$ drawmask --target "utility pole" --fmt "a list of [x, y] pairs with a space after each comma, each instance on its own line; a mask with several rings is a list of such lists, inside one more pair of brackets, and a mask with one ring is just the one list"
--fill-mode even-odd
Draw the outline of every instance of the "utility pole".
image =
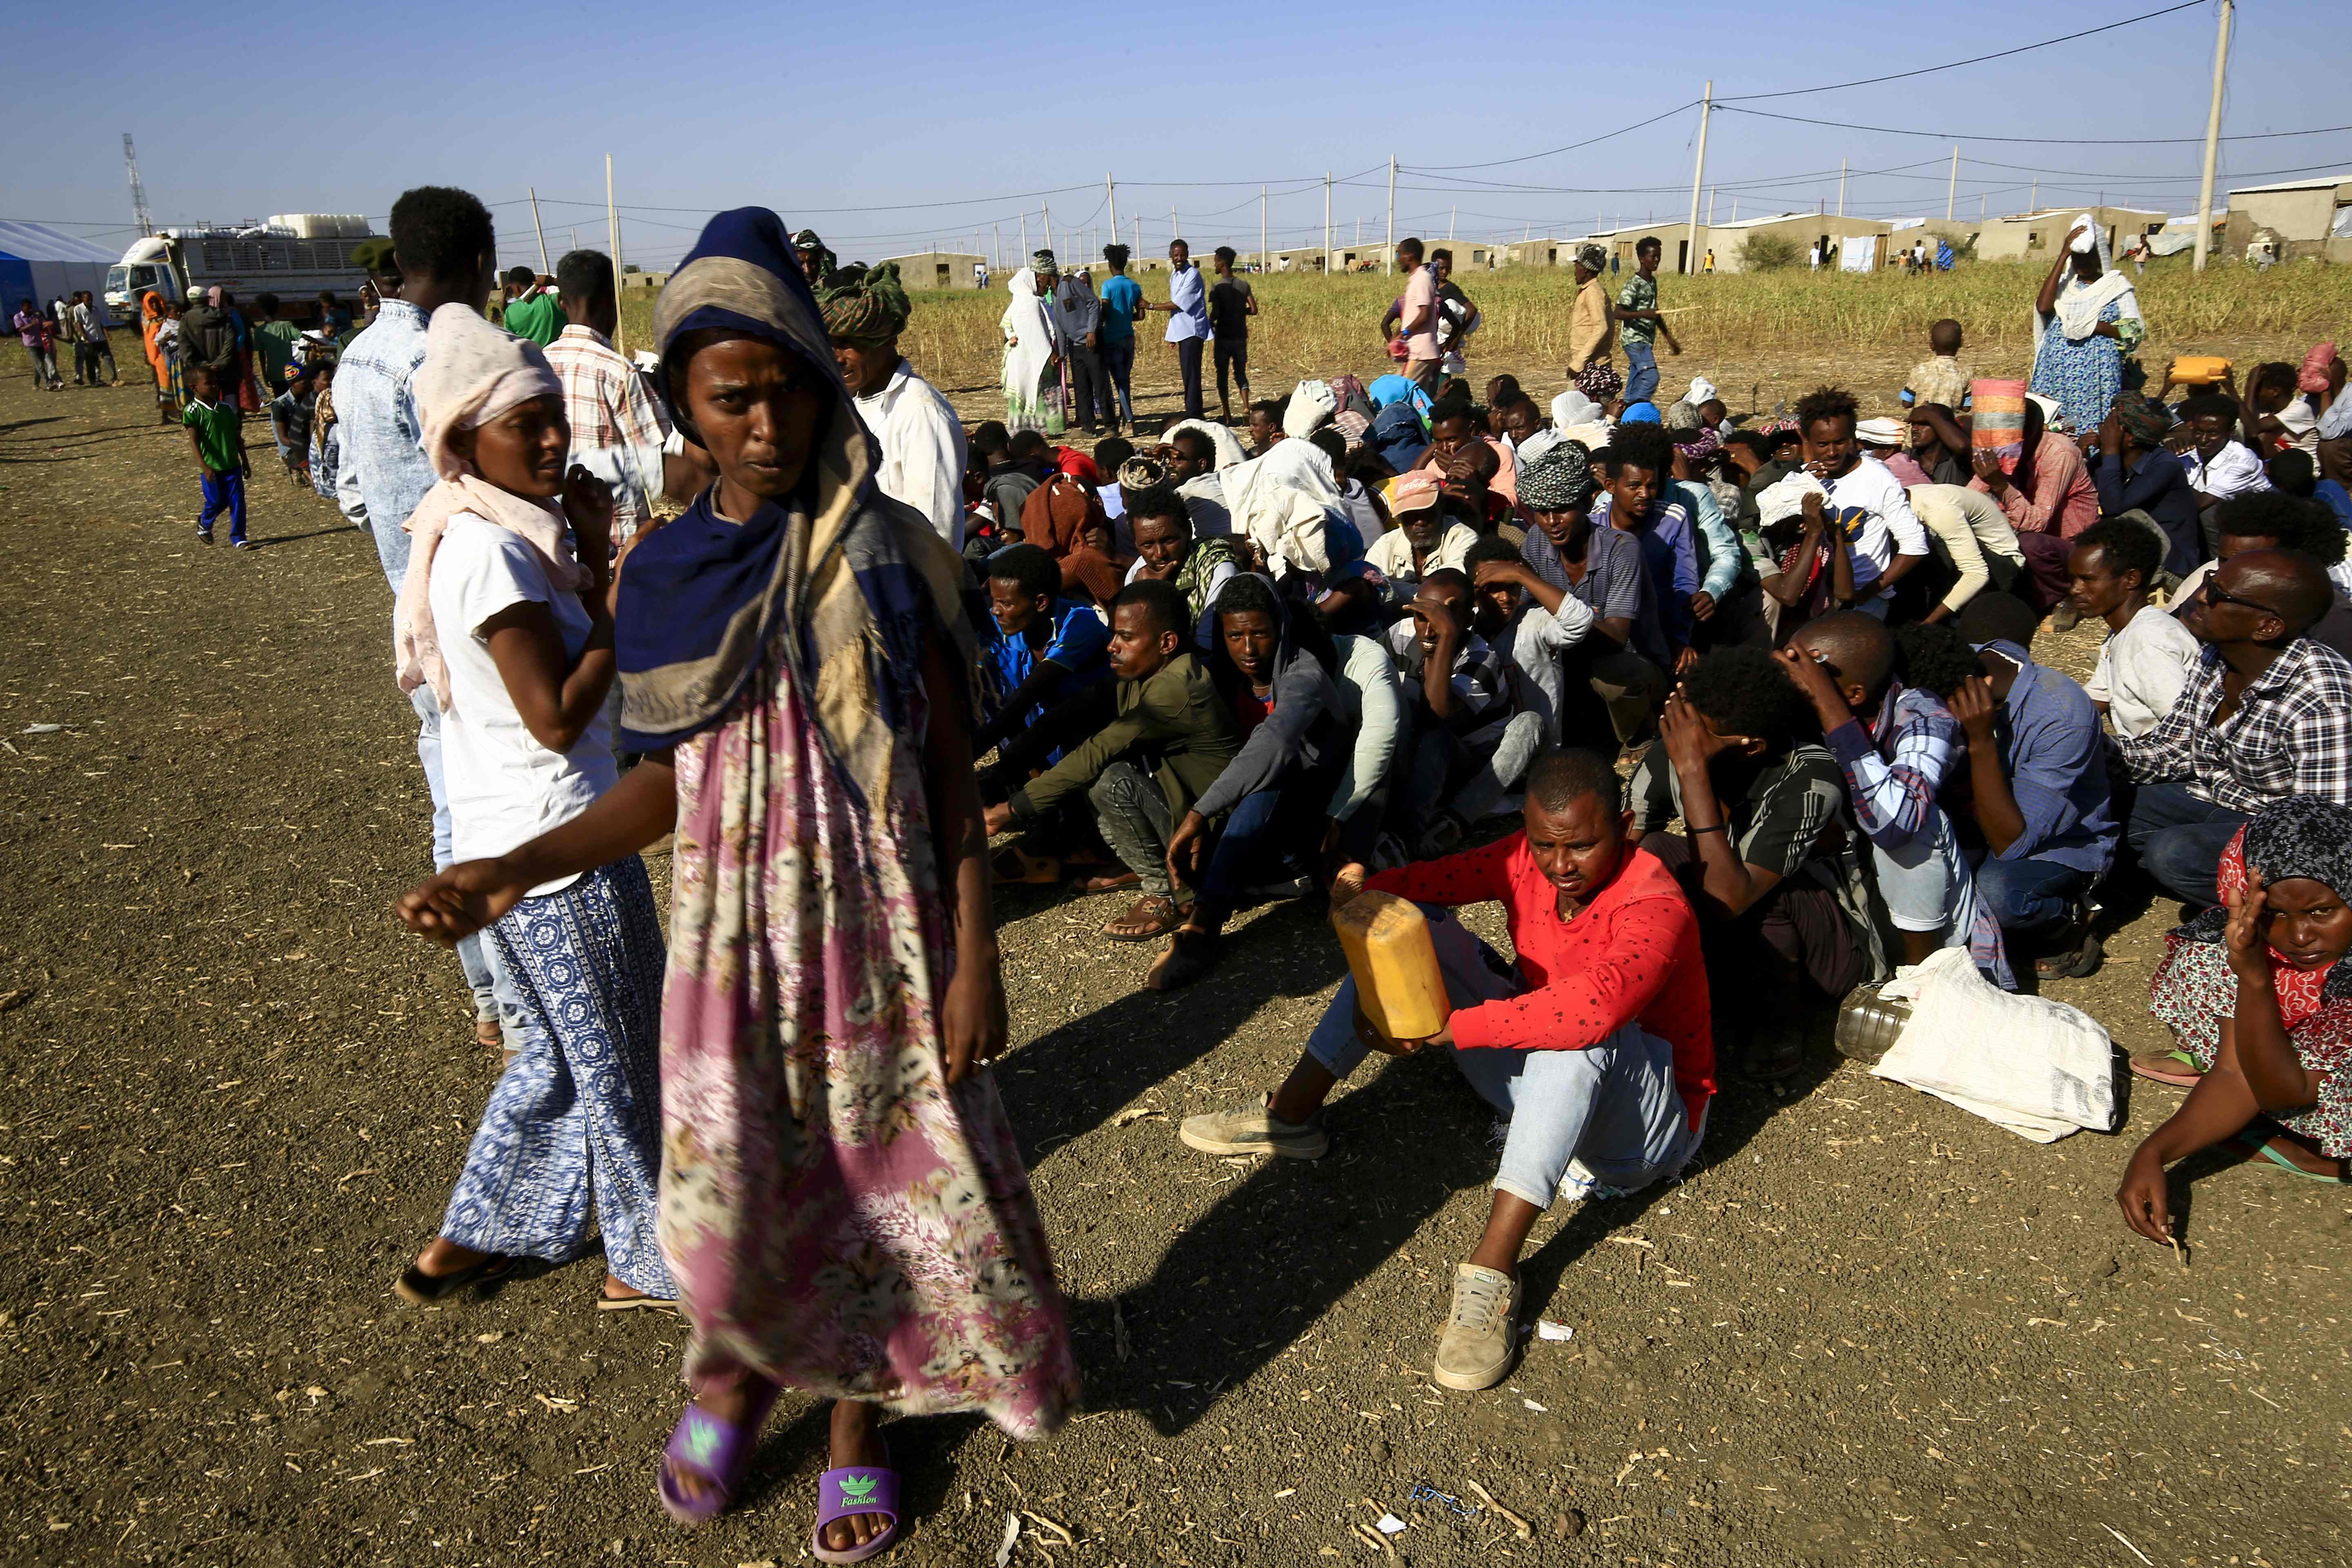
[[1262, 274], [1271, 271], [1271, 260], [1268, 249], [1268, 240], [1266, 205], [1266, 187], [1262, 184], [1261, 190], [1261, 245], [1257, 258], [1257, 265]]
[[1171, 202], [1171, 245], [1181, 237], [1175, 204]]
[[1980, 192], [1979, 202], [1979, 221], [1983, 221], [1986, 216], [1987, 198], [1985, 194]]
[[551, 273], [543, 229], [535, 193], [535, 187], [527, 187], [535, 232], [541, 255], [542, 273]]
[[1394, 248], [1396, 237], [1394, 231], [1394, 193], [1397, 161], [1392, 153], [1390, 162], [1388, 189], [1387, 224], [1388, 237], [1388, 253], [1384, 265], [1385, 270], [1392, 275], [1394, 268]]
[[1041, 203], [1041, 214], [1044, 239], [1044, 248], [1050, 252], [1054, 248], [1053, 233], [1051, 228], [1049, 203]]
[[1118, 227], [1116, 208], [1115, 184], [1110, 174], [1106, 172], [1106, 193], [1108, 210], [1109, 230], [1117, 241]]
[[1697, 235], [1700, 186], [1703, 179], [1709, 120], [1711, 115], [1712, 84], [1711, 79], [1706, 82], [1702, 102], [1702, 114], [1699, 130], [1682, 271], [1695, 274], [1698, 265], [1698, 243]]
[[1003, 270], [1001, 244], [1001, 224], [992, 224], [991, 241], [991, 263], [993, 269], [999, 271]]
[[1709, 185], [1707, 195], [1707, 223], [1710, 227], [1714, 226], [1717, 192], [1715, 187]]
[[1324, 183], [1324, 223], [1323, 273], [1328, 278], [1331, 266], [1332, 245], [1331, 227], [1331, 174], [1327, 171]]
[[1956, 143], [1952, 154], [1950, 180], [1948, 191], [1947, 220], [1951, 221], [1955, 216], [1957, 195], [1957, 181], [1959, 159], [1959, 147]]
[[1020, 246], [1019, 255], [1025, 266], [1030, 254], [1030, 250], [1026, 229], [1025, 212], [1021, 215]]
[[[614, 193], [612, 158], [609, 153], [605, 156], [606, 170], [608, 219], [611, 239], [611, 259], [616, 288], [623, 271], [622, 236]], [[625, 322], [617, 318], [614, 334], [614, 348], [626, 357]]]
[[2039, 211], [2038, 199], [2038, 176], [2031, 183], [2029, 205], [2026, 210], [2029, 215]]
[[1449, 209], [1448, 245], [1452, 245], [1455, 237], [1456, 219], [1458, 216], [1458, 205]]
[[2201, 272], [2208, 263], [2210, 238], [2210, 212], [2233, 0], [2221, 0], [2196, 224], [2193, 270]]
[[1848, 160], [1842, 157], [1837, 216], [1842, 217], [1845, 216], [1846, 210], [1848, 177]]

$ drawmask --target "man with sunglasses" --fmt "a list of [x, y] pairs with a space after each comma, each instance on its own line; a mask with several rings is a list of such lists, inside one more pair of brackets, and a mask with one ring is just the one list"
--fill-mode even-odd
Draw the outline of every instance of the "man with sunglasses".
[[2230, 556], [2208, 577], [2182, 619], [2205, 647], [2173, 710], [2147, 733], [2116, 741], [2126, 767], [2138, 784], [2126, 834], [2147, 874], [2166, 889], [2200, 909], [2217, 903], [2216, 873], [2220, 858], [2241, 826], [2263, 805], [2294, 795], [2352, 805], [2352, 662], [2306, 635], [2334, 605], [2336, 595], [2323, 566], [2299, 552], [2253, 549]]

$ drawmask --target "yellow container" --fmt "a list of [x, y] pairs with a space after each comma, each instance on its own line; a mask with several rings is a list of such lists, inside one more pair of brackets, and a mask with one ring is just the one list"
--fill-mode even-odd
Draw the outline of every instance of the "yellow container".
[[1439, 1032], [1452, 1010], [1425, 918], [1412, 901], [1394, 894], [1365, 891], [1332, 910], [1330, 918], [1348, 959], [1362, 1014], [1388, 1041], [1424, 1039]]
[[2220, 383], [2232, 369], [2232, 362], [2226, 357], [2200, 355], [2185, 355], [2175, 358], [2171, 367], [2171, 378], [2176, 385], [2210, 385]]

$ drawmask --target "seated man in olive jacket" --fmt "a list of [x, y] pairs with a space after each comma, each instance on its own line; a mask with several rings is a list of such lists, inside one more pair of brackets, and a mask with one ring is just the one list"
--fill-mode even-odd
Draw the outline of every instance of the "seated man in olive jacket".
[[1116, 717], [1057, 763], [987, 811], [987, 829], [992, 836], [1015, 826], [1032, 826], [1077, 789], [1087, 790], [1102, 837], [1141, 883], [1136, 904], [1104, 929], [1118, 940], [1149, 940], [1178, 928], [1185, 913], [1167, 867], [1170, 837], [1196, 798], [1213, 783], [1242, 745], [1237, 722], [1192, 649], [1191, 616], [1183, 598], [1169, 582], [1140, 578], [1122, 588], [1112, 601], [1108, 658], [1115, 679]]

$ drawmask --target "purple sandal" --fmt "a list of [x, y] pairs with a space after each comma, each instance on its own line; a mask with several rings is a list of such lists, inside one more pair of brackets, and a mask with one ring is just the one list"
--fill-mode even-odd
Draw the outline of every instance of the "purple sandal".
[[[777, 1396], [778, 1387], [771, 1383], [754, 1399], [742, 1423], [729, 1423], [689, 1401], [665, 1450], [665, 1462], [658, 1475], [657, 1490], [662, 1505], [673, 1519], [688, 1525], [708, 1522], [730, 1506], [748, 1469], [761, 1426]], [[689, 1499], [677, 1489], [673, 1477], [677, 1472], [690, 1473], [705, 1484], [701, 1495]]]
[[[894, 1545], [899, 1533], [898, 1476], [887, 1466], [856, 1467], [826, 1470], [820, 1479], [820, 1506], [809, 1545], [817, 1561], [826, 1563], [856, 1563], [877, 1555]], [[866, 1544], [838, 1552], [823, 1544], [825, 1527], [841, 1520], [868, 1514], [887, 1515], [890, 1525]]]

